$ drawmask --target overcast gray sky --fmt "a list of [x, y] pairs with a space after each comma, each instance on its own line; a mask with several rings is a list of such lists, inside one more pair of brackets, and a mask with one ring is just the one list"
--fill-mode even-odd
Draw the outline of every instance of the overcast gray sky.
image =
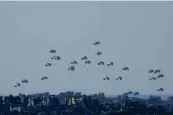
[[[173, 2], [0, 2], [0, 85], [0, 94], [18, 93], [24, 91], [28, 93], [43, 92], [48, 91], [52, 93], [57, 93], [63, 91], [70, 90], [81, 91], [85, 93], [97, 93], [103, 91], [108, 94], [117, 94], [122, 93], [128, 90], [138, 91], [142, 94], [158, 94], [156, 88], [161, 87], [165, 88], [164, 94], [172, 94], [173, 80], [173, 7]], [[147, 72], [149, 68], [160, 69], [165, 76], [162, 80], [152, 81], [148, 80], [149, 76]], [[49, 49], [57, 49], [57, 55], [62, 57], [62, 61], [55, 61], [51, 68], [45, 68], [44, 64], [50, 61]], [[115, 62], [115, 66], [107, 69], [97, 67], [96, 64], [100, 59], [106, 62], [113, 61]], [[92, 62], [92, 64], [88, 66], [88, 71], [84, 71], [84, 63], [80, 59], [83, 55], [87, 55]], [[70, 61], [75, 60], [79, 61], [75, 72], [69, 73], [67, 69]], [[16, 82], [20, 82], [24, 78], [28, 79], [30, 83], [20, 88], [14, 88], [13, 86]], [[95, 47], [91, 44], [98, 39], [101, 43], [100, 46]], [[96, 56], [95, 53], [98, 49], [103, 52], [103, 56]], [[49, 78], [47, 81], [41, 81], [40, 78], [46, 74]], [[110, 76], [111, 80], [109, 81], [103, 81], [102, 78], [106, 75]], [[123, 66], [128, 66], [131, 71], [120, 71]], [[116, 76], [121, 76], [125, 79], [122, 81], [116, 81]]]

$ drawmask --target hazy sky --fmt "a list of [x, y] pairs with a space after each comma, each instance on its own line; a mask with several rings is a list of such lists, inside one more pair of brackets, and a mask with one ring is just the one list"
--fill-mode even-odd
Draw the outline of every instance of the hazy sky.
[[[0, 94], [7, 94], [11, 93], [15, 94], [23, 91], [28, 93], [43, 92], [48, 91], [52, 93], [69, 90], [81, 91], [85, 93], [97, 93], [103, 91], [108, 94], [118, 94], [129, 90], [138, 91], [142, 94], [158, 94], [155, 88], [162, 87], [166, 90], [162, 94], [172, 94], [173, 80], [173, 7], [173, 2], [0, 2]], [[149, 75], [147, 72], [149, 68], [160, 69], [165, 76], [165, 78], [155, 81], [148, 81]], [[51, 61], [49, 51], [51, 49], [57, 49], [57, 55], [62, 57], [62, 61], [55, 61], [51, 68], [45, 68], [44, 64]], [[115, 61], [115, 66], [110, 68], [101, 68], [96, 65], [96, 62], [102, 60], [106, 62]], [[92, 64], [88, 66], [88, 71], [85, 71], [84, 63], [80, 59], [83, 55], [87, 55], [92, 62]], [[71, 73], [66, 69], [70, 66], [69, 62], [76, 59], [79, 63], [76, 67], [76, 71]], [[28, 79], [29, 83], [20, 88], [14, 88], [13, 85], [25, 78]], [[91, 44], [98, 39], [101, 43], [100, 46], [95, 47]], [[95, 53], [98, 49], [103, 52], [103, 56], [96, 56]], [[107, 75], [112, 79], [109, 81], [103, 81], [102, 78]], [[120, 71], [124, 66], [128, 66], [131, 71]], [[48, 80], [42, 81], [39, 79], [45, 75], [49, 76]], [[121, 76], [125, 79], [122, 81], [116, 81], [116, 76]]]

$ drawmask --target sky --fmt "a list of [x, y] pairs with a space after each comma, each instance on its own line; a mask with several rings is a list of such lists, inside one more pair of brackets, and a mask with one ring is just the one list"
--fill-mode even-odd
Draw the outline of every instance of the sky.
[[[173, 2], [0, 2], [0, 95], [17, 94], [20, 92], [25, 93], [48, 92], [56, 94], [60, 92], [69, 90], [78, 91], [89, 94], [94, 93], [103, 92], [109, 95], [115, 95], [123, 93], [129, 90], [138, 91], [142, 94], [173, 94], [172, 86], [173, 88], [173, 53], [171, 53], [173, 49]], [[147, 73], [149, 69], [160, 69], [165, 76], [164, 78], [154, 81], [147, 80], [154, 74], [149, 74]], [[58, 61], [51, 61], [50, 57], [54, 55], [49, 53], [50, 49], [55, 49], [58, 55], [62, 57], [62, 60]], [[106, 63], [112, 61], [116, 64], [112, 67], [98, 67], [97, 62], [102, 60]], [[76, 64], [76, 69], [73, 73], [67, 70], [73, 60], [79, 61], [77, 66]], [[28, 79], [29, 83], [25, 84], [18, 88], [14, 88], [14, 84], [21, 81], [23, 79]], [[85, 55], [93, 62], [87, 66], [79, 59]], [[93, 42], [97, 40], [101, 42], [101, 45], [97, 46], [92, 46]], [[130, 71], [120, 71], [124, 66], [129, 66]], [[49, 69], [44, 66], [48, 62], [54, 63]], [[157, 92], [156, 89], [161, 87], [165, 88], [165, 92]], [[40, 81], [41, 76], [49, 76], [48, 80]], [[110, 81], [105, 81], [102, 79], [105, 75], [110, 77]], [[102, 51], [104, 55], [98, 56], [94, 54], [98, 51]], [[116, 80], [117, 76], [122, 76], [124, 80], [120, 81]]]

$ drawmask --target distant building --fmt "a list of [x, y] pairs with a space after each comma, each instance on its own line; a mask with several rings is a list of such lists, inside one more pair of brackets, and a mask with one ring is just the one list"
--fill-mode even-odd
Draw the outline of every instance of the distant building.
[[3, 102], [3, 96], [0, 96], [0, 104], [4, 103]]
[[73, 97], [74, 96], [74, 92], [70, 91], [67, 91], [67, 96], [69, 97]]
[[68, 105], [75, 105], [76, 104], [75, 99], [73, 96], [72, 98], [68, 98]]
[[28, 101], [28, 107], [30, 107], [34, 106], [34, 102], [33, 98], [29, 98]]
[[74, 96], [78, 98], [80, 98], [82, 93], [81, 92], [77, 92], [73, 94], [75, 95]]

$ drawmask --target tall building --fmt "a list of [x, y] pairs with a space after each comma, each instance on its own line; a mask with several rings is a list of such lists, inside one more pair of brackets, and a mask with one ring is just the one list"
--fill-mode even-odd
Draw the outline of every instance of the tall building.
[[73, 96], [72, 98], [68, 98], [68, 105], [75, 105], [76, 104], [75, 99]]

